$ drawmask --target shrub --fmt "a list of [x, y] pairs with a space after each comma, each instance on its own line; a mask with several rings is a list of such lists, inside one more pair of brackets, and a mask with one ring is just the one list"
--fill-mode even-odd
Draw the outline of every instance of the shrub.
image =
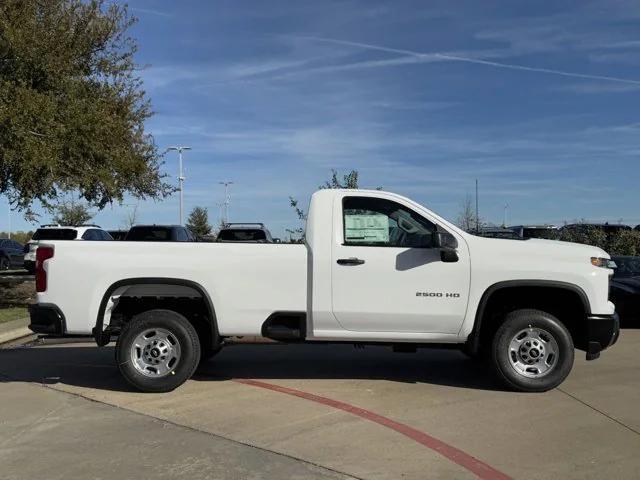
[[608, 251], [611, 255], [621, 255], [640, 256], [640, 231], [628, 230], [624, 230], [619, 232], [611, 239]]

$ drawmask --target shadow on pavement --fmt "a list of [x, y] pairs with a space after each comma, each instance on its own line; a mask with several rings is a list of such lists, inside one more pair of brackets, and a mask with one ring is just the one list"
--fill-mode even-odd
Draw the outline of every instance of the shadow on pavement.
[[[392, 353], [389, 347], [368, 347], [357, 349], [350, 345], [324, 345], [238, 345], [226, 347], [220, 354], [200, 366], [193, 379], [202, 382], [223, 381], [233, 379], [294, 379], [381, 380], [406, 383], [421, 383], [463, 388], [487, 390], [503, 390], [501, 384], [495, 379], [488, 366], [467, 358], [459, 351], [422, 349], [415, 353]], [[7, 382], [13, 381], [52, 384], [60, 383], [73, 386], [114, 391], [133, 391], [121, 377], [116, 367], [113, 346], [99, 348], [87, 345], [70, 344], [64, 346], [20, 348], [0, 350], [0, 381]]]

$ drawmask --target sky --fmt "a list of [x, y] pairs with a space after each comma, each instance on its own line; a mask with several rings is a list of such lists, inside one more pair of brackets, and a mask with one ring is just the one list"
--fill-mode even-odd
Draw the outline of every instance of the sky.
[[[140, 45], [136, 58], [146, 90], [156, 113], [145, 126], [161, 149], [177, 144], [193, 147], [186, 155], [185, 208], [208, 207], [212, 224], [218, 221], [224, 190], [219, 181], [231, 181], [230, 221], [263, 221], [276, 237], [299, 224], [287, 198], [292, 195], [306, 205], [312, 192], [336, 169], [342, 174], [357, 168], [361, 187], [378, 187], [408, 196], [453, 221], [465, 196], [474, 193], [475, 178], [480, 182], [480, 216], [500, 225], [506, 210], [508, 224], [565, 222], [580, 219], [640, 224], [640, 4], [636, 1], [549, 2], [485, 1], [255, 1], [135, 0], [128, 2], [131, 13], [140, 19], [130, 32]], [[161, 202], [128, 200], [96, 214], [95, 221], [108, 229], [120, 227], [136, 203], [139, 223], [178, 223], [178, 194]], [[165, 156], [163, 170], [176, 182], [178, 157], [173, 151]], [[33, 227], [16, 212], [11, 215], [13, 230]], [[5, 200], [0, 230], [8, 227], [8, 208]]]

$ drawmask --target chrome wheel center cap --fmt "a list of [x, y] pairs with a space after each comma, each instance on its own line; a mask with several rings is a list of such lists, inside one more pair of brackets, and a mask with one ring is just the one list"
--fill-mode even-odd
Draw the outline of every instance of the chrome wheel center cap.
[[542, 329], [532, 327], [519, 331], [512, 339], [509, 346], [509, 356], [511, 365], [517, 373], [526, 377], [533, 378], [544, 376], [553, 371], [558, 362], [559, 348], [557, 342], [550, 333]]
[[153, 377], [162, 377], [172, 373], [179, 364], [181, 357], [181, 347], [177, 337], [169, 331], [162, 328], [148, 329], [137, 336], [131, 348], [131, 359], [134, 366], [139, 372], [146, 376]]

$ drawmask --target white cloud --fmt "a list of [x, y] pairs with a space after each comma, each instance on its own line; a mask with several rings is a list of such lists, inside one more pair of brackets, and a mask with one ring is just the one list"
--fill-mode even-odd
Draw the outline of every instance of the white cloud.
[[130, 7], [130, 10], [141, 13], [146, 14], [152, 15], [160, 17], [169, 18], [173, 17], [173, 15], [169, 13], [160, 10], [136, 7]]
[[612, 76], [587, 74], [556, 69], [535, 67], [480, 59], [449, 54], [437, 53], [423, 53], [411, 50], [388, 47], [379, 45], [348, 41], [338, 39], [318, 37], [304, 37], [310, 40], [321, 42], [325, 42], [352, 47], [359, 47], [368, 50], [381, 51], [415, 57], [417, 60], [430, 62], [437, 61], [449, 61], [460, 62], [490, 66], [498, 68], [548, 74], [577, 78], [615, 82], [636, 85], [640, 85], [640, 80]]
[[554, 90], [569, 92], [580, 94], [591, 94], [614, 93], [627, 93], [640, 90], [640, 85], [612, 83], [608, 82], [587, 82], [583, 83], [577, 83], [559, 86], [554, 87]]

